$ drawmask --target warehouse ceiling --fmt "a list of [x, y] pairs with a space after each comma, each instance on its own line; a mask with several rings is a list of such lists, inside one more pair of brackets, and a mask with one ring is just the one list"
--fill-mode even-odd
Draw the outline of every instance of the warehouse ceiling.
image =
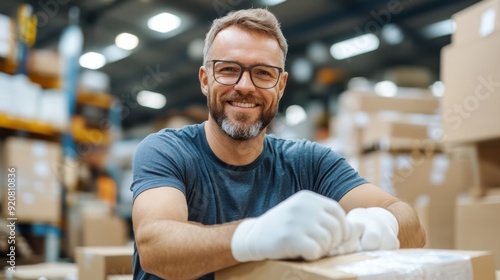
[[[102, 53], [105, 48], [113, 44], [117, 35], [123, 32], [134, 34], [140, 39], [138, 46], [125, 57], [108, 63], [98, 70], [106, 73], [110, 76], [111, 93], [123, 102], [123, 124], [125, 128], [142, 124], [169, 113], [183, 111], [193, 105], [206, 106], [205, 97], [201, 94], [197, 77], [201, 62], [200, 45], [211, 21], [231, 10], [252, 7], [268, 7], [281, 21], [283, 32], [289, 43], [289, 51], [286, 67], [291, 76], [279, 111], [292, 104], [302, 104], [315, 99], [323, 100], [342, 91], [350, 77], [363, 76], [373, 79], [380, 79], [385, 70], [400, 66], [420, 66], [429, 69], [434, 80], [439, 79], [439, 57], [441, 48], [450, 43], [450, 35], [429, 34], [427, 26], [449, 19], [451, 15], [477, 2], [476, 0], [289, 0], [273, 6], [261, 0], [185, 0], [181, 1], [133, 0], [40, 0], [23, 2], [33, 5], [39, 20], [36, 49], [56, 49], [62, 33], [68, 22], [68, 15], [72, 6], [80, 7], [80, 22], [84, 35], [84, 52], [92, 51]], [[380, 39], [380, 47], [374, 51], [347, 59], [338, 60], [329, 55], [329, 48], [334, 43], [371, 32]], [[182, 22], [180, 28], [168, 33], [160, 33], [147, 28], [147, 19], [162, 12], [168, 12], [179, 16]], [[143, 89], [161, 93], [167, 97], [167, 105], [160, 109], [147, 108], [136, 104], [136, 94]], [[23, 1], [0, 1], [0, 13], [14, 17], [18, 6]], [[391, 44], [391, 39], [397, 38], [398, 30], [403, 33], [403, 41]]]

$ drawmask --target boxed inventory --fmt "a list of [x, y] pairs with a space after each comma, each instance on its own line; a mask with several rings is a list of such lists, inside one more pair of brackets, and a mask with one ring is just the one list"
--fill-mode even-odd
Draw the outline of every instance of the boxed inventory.
[[418, 249], [402, 249], [395, 251], [374, 251], [326, 258], [311, 262], [293, 261], [268, 261], [244, 263], [221, 271], [216, 273], [215, 280], [244, 280], [267, 279], [281, 279], [334, 280], [379, 279], [470, 279], [495, 280], [494, 256], [492, 253], [479, 251], [461, 251]]
[[[500, 220], [499, 216], [500, 210], [500, 195], [490, 194], [481, 198], [473, 198], [468, 196], [458, 197], [456, 204], [456, 220], [455, 243], [456, 248], [462, 250], [488, 250], [493, 252], [498, 256], [500, 253]], [[496, 258], [496, 269], [500, 271], [500, 257]]]
[[481, 1], [453, 15], [453, 19], [456, 25], [456, 31], [452, 36], [452, 40], [453, 44], [465, 44], [476, 41], [487, 36], [496, 31], [500, 31], [500, 0], [488, 0], [486, 1]]
[[78, 247], [76, 253], [76, 261], [78, 268], [78, 280], [106, 280], [109, 275], [128, 275], [132, 274], [132, 266], [133, 246], [110, 246], [108, 247]]
[[[59, 144], [45, 141], [11, 137], [4, 142], [2, 156], [3, 166], [10, 169], [14, 169], [15, 179], [15, 193], [10, 197], [3, 195], [4, 205], [7, 205], [6, 201], [8, 198], [15, 200], [15, 212], [10, 213], [6, 213], [7, 207], [2, 208], [3, 215], [11, 215], [16, 217], [18, 222], [42, 222], [56, 224], [60, 221], [61, 211], [61, 198], [62, 188], [59, 182], [58, 168], [62, 155], [62, 150]], [[8, 190], [5, 187], [3, 191]]]
[[462, 45], [451, 45], [444, 47], [442, 51], [441, 62], [442, 71], [441, 76], [446, 89], [442, 100], [443, 134], [443, 142], [475, 142], [500, 138], [500, 126], [497, 121], [500, 117], [500, 111], [497, 107], [500, 103], [500, 58], [498, 51], [500, 44], [500, 31], [479, 40]]

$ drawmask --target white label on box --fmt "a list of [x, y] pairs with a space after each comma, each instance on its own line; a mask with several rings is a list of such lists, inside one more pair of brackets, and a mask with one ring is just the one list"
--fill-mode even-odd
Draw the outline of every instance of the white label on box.
[[33, 143], [32, 153], [33, 151], [34, 156], [39, 157], [45, 157], [47, 154], [47, 144], [42, 141], [37, 141]]
[[494, 30], [495, 22], [496, 12], [494, 8], [490, 8], [481, 15], [481, 21], [480, 28], [479, 32], [480, 36], [485, 37], [492, 33]]
[[36, 161], [34, 165], [34, 171], [37, 176], [42, 177], [48, 177], [49, 173], [49, 168], [48, 164], [44, 161]]

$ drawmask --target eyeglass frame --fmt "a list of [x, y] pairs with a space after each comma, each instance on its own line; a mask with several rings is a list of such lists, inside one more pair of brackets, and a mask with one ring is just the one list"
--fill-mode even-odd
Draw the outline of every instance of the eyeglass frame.
[[[246, 66], [240, 63], [240, 62], [228, 60], [210, 60], [205, 62], [209, 63], [207, 62], [212, 62], [213, 64], [212, 69], [212, 73], [215, 81], [223, 85], [230, 86], [238, 84], [242, 77], [245, 70], [248, 70], [251, 81], [254, 86], [261, 89], [270, 89], [276, 87], [281, 77], [281, 75], [284, 71], [284, 69], [280, 67], [271, 65], [263, 64], [257, 64], [249, 66]], [[226, 84], [219, 82], [215, 76], [215, 63], [220, 62], [233, 63], [239, 66], [242, 71], [240, 73], [238, 78], [235, 83], [230, 84]], [[270, 67], [277, 69], [279, 71], [278, 76], [276, 82], [273, 86], [264, 88], [264, 87], [257, 86], [253, 80], [252, 69], [259, 66], [263, 66]]]

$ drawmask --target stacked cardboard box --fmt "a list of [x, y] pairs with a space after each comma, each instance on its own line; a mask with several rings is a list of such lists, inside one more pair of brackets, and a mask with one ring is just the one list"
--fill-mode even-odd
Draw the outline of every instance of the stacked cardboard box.
[[470, 185], [470, 162], [459, 158], [450, 158], [443, 154], [441, 143], [429, 136], [432, 130], [439, 128], [434, 125], [440, 121], [433, 116], [413, 116], [402, 113], [394, 113], [388, 116], [381, 114], [374, 115], [370, 123], [365, 129], [364, 140], [365, 153], [361, 156], [359, 171], [367, 180], [415, 207], [426, 229], [427, 239], [426, 247], [436, 249], [453, 249], [455, 225], [454, 221], [455, 205], [455, 198]]
[[[498, 122], [500, 115], [498, 108], [500, 104], [500, 57], [498, 53], [500, 42], [500, 0], [487, 0], [478, 3], [454, 15], [453, 18], [456, 23], [456, 30], [452, 37], [452, 44], [443, 48], [441, 59], [441, 77], [445, 86], [442, 106], [443, 126], [443, 139], [451, 156], [467, 158], [473, 163], [472, 183], [469, 187], [469, 197], [458, 199], [456, 215], [457, 224], [456, 239], [456, 249], [472, 248], [478, 249], [487, 247], [496, 253], [500, 254], [500, 241], [498, 237], [500, 226], [500, 219], [492, 211], [500, 207], [500, 200], [492, 196], [491, 192], [500, 187], [500, 126]], [[500, 259], [497, 259], [497, 269], [500, 269]]]
[[115, 214], [112, 208], [105, 202], [97, 198], [95, 194], [87, 193], [73, 192], [68, 194], [67, 201], [66, 223], [65, 234], [63, 241], [64, 253], [69, 257], [74, 258], [76, 248], [82, 246], [124, 246], [130, 242], [128, 225], [123, 218]]
[[110, 275], [128, 276], [132, 273], [133, 246], [118, 246], [112, 247], [81, 247], [77, 248], [76, 257], [76, 261], [78, 268], [78, 280], [107, 280]]
[[380, 96], [369, 90], [350, 90], [341, 94], [339, 100], [339, 111], [335, 119], [335, 123], [336, 135], [339, 139], [342, 146], [342, 153], [350, 161], [357, 160], [364, 150], [364, 137], [365, 129], [369, 124], [374, 114], [381, 112], [400, 112], [410, 114], [436, 114], [439, 108], [439, 98], [432, 95], [429, 91], [421, 89], [408, 89], [400, 88], [397, 95], [392, 97]]
[[[62, 157], [62, 150], [58, 143], [14, 137], [9, 137], [5, 141], [2, 147], [2, 157], [3, 165], [7, 168], [14, 168], [15, 180], [14, 184], [16, 188], [15, 192], [9, 197], [5, 195], [7, 191], [7, 186], [3, 186], [3, 205], [7, 205], [8, 198], [15, 202], [13, 212], [8, 212], [6, 207], [2, 207], [2, 215], [7, 217], [16, 218], [18, 222], [33, 222], [46, 223], [56, 225], [61, 221], [61, 205], [62, 189], [59, 178], [58, 167]], [[7, 183], [7, 180], [3, 180], [2, 183]]]
[[[456, 32], [452, 38], [452, 44], [442, 49], [441, 74], [445, 87], [442, 106], [443, 126], [443, 141], [453, 146], [468, 145], [475, 145], [482, 142], [500, 139], [500, 127], [497, 120], [500, 119], [500, 112], [498, 108], [500, 101], [500, 57], [497, 52], [500, 45], [500, 18], [494, 14], [500, 14], [500, 0], [489, 0], [480, 2], [454, 15], [453, 18], [457, 24]], [[484, 194], [484, 187], [500, 187], [500, 164], [497, 159], [496, 170], [497, 180], [486, 182], [479, 180], [475, 182], [481, 188], [476, 190], [478, 196]], [[478, 160], [482, 161], [482, 154], [478, 146]], [[487, 149], [500, 150], [500, 146], [491, 146]]]

